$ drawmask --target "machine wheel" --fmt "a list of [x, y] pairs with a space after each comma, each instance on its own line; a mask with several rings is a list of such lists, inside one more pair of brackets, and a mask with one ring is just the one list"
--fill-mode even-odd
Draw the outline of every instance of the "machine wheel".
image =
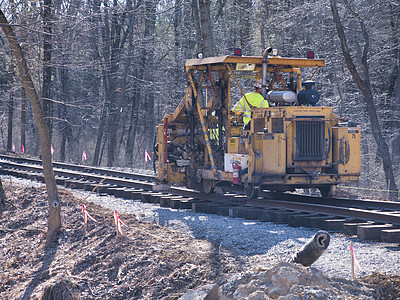
[[248, 185], [244, 187], [244, 190], [246, 194], [247, 198], [251, 199], [255, 199], [258, 198], [259, 191], [259, 187], [257, 186], [253, 183], [249, 183]]
[[327, 199], [333, 196], [334, 196], [336, 190], [336, 186], [332, 185], [328, 185], [324, 186], [320, 186], [319, 188], [322, 198]]
[[212, 192], [214, 190], [215, 184], [214, 186], [214, 181], [211, 179], [202, 179], [203, 184], [202, 189], [203, 192], [208, 194]]

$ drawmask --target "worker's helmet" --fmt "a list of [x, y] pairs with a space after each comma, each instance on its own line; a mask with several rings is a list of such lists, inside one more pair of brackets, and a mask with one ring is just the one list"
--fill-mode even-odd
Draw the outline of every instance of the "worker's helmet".
[[254, 81], [252, 85], [253, 87], [257, 89], [262, 88], [262, 80], [260, 79], [261, 80]]

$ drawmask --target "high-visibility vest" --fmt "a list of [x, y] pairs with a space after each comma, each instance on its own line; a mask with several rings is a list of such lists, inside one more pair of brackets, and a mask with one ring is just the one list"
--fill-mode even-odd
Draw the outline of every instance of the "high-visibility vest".
[[251, 105], [255, 107], [262, 108], [269, 107], [269, 104], [267, 100], [260, 94], [256, 92], [246, 93], [246, 100], [244, 96], [236, 103], [232, 110], [234, 112], [243, 112], [243, 120], [244, 124], [248, 124], [250, 122], [251, 118], [251, 109], [247, 102], [248, 101]]

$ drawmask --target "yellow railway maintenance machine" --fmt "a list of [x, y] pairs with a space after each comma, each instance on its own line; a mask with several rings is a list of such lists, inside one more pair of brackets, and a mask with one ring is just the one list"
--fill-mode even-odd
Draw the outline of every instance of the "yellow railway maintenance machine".
[[[307, 55], [312, 58], [284, 58], [274, 54], [275, 50], [267, 49], [262, 57], [226, 56], [187, 60], [185, 67], [188, 78], [188, 84], [185, 95], [173, 113], [166, 115], [158, 126], [158, 142], [155, 147], [159, 181], [172, 184], [181, 184], [194, 188], [200, 188], [209, 194], [217, 185], [227, 190], [244, 190], [248, 198], [257, 197], [259, 189], [266, 189], [279, 192], [292, 191], [296, 188], [318, 188], [324, 197], [329, 197], [337, 184], [348, 184], [358, 182], [360, 171], [360, 130], [354, 123], [343, 120], [334, 115], [331, 107], [316, 106], [320, 95], [313, 87], [312, 79], [319, 68], [326, 65], [323, 59], [314, 59], [312, 52]], [[252, 119], [245, 127], [240, 116], [232, 112], [231, 108], [244, 94], [244, 90], [238, 82], [252, 79], [262, 81], [262, 95], [268, 100], [270, 108], [251, 107]], [[301, 68], [311, 68], [309, 80], [302, 82]], [[238, 94], [231, 100], [231, 92]]]

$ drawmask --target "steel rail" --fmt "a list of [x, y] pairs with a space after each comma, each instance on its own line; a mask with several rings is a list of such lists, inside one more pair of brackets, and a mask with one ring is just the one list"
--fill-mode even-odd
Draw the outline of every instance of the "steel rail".
[[[53, 167], [56, 168], [64, 169], [77, 170], [81, 172], [102, 174], [103, 175], [128, 178], [135, 179], [151, 181], [156, 181], [156, 178], [154, 176], [143, 174], [132, 173], [124, 171], [113, 170], [104, 168], [88, 166], [79, 165], [66, 163], [57, 162], [53, 161]], [[36, 165], [41, 165], [42, 161], [38, 159], [26, 158], [9, 156], [9, 155], [0, 154], [0, 163], [13, 162], [24, 163], [28, 163]]]
[[260, 196], [267, 198], [272, 198], [276, 200], [292, 201], [297, 202], [304, 202], [308, 203], [328, 205], [335, 206], [365, 208], [371, 208], [391, 210], [400, 210], [400, 202], [389, 201], [362, 199], [335, 198], [337, 197], [325, 199], [319, 197], [306, 195], [302, 195], [283, 193], [273, 193], [266, 191], [260, 191]]
[[[390, 223], [396, 225], [400, 225], [400, 204], [396, 202], [392, 202], [365, 200], [335, 199], [326, 200], [327, 204], [321, 204], [321, 198], [313, 198], [295, 195], [284, 194], [280, 195], [291, 200], [260, 199], [256, 200], [247, 199], [244, 195], [226, 194], [205, 194], [198, 191], [176, 186], [166, 186], [162, 191], [178, 195], [216, 202], [228, 203], [234, 205], [244, 205], [249, 207], [266, 208], [277, 208], [311, 213], [315, 213], [362, 220], [370, 220], [382, 223]], [[84, 180], [90, 183], [98, 183], [103, 180], [103, 184], [113, 185], [117, 187], [138, 188], [150, 191], [154, 191], [157, 184], [153, 181], [132, 179], [118, 176], [119, 172], [113, 172], [101, 174], [94, 174], [86, 170], [87, 167], [75, 169], [76, 165], [64, 164], [59, 164], [54, 169], [55, 175], [69, 178], [77, 180]], [[7, 173], [7, 170], [14, 170], [19, 169], [24, 171], [35, 172], [32, 174], [38, 174], [42, 173], [42, 167], [37, 162], [37, 160], [23, 159], [24, 163], [13, 162], [12, 159], [6, 159], [0, 155], [0, 165], [3, 173]], [[394, 212], [373, 211], [354, 207], [342, 207], [352, 205], [361, 207], [380, 208], [390, 209]], [[263, 191], [261, 195], [268, 196], [267, 192]], [[304, 200], [309, 201], [306, 204]]]
[[[126, 178], [116, 177], [109, 177], [98, 174], [99, 175], [83, 172], [78, 172], [74, 170], [54, 168], [54, 174], [57, 176], [67, 177], [72, 179], [89, 181], [98, 183], [102, 180], [104, 184], [111, 184], [123, 187], [141, 188], [145, 189], [152, 190], [155, 183], [152, 181], [142, 180], [138, 180]], [[31, 165], [0, 161], [0, 166], [4, 169], [5, 167], [11, 169], [21, 169], [21, 170], [34, 172], [40, 174], [42, 173], [42, 167], [38, 165]]]
[[202, 194], [196, 191], [192, 191], [185, 189], [169, 189], [172, 191], [179, 193], [183, 193], [187, 196], [192, 197], [201, 197], [201, 199], [232, 204], [240, 204], [257, 208], [279, 208], [304, 212], [339, 216], [337, 217], [351, 218], [368, 221], [371, 220], [376, 222], [389, 223], [396, 225], [400, 225], [400, 209], [396, 212], [383, 212], [357, 208], [347, 207], [340, 207], [328, 205], [289, 201], [266, 199], [252, 200], [248, 199], [244, 196], [230, 195], [220, 195], [216, 194], [212, 195], [208, 194]]
[[275, 200], [258, 200], [248, 201], [247, 204], [251, 204], [258, 207], [271, 208], [282, 208], [302, 211], [303, 212], [309, 212], [325, 214], [329, 215], [333, 215], [341, 217], [349, 217], [362, 220], [371, 220], [376, 222], [389, 223], [397, 225], [400, 225], [400, 211], [398, 211], [398, 215], [392, 213], [386, 212], [369, 211], [364, 209], [353, 208], [343, 207], [337, 207], [328, 205], [314, 204], [294, 202], [289, 201]]

